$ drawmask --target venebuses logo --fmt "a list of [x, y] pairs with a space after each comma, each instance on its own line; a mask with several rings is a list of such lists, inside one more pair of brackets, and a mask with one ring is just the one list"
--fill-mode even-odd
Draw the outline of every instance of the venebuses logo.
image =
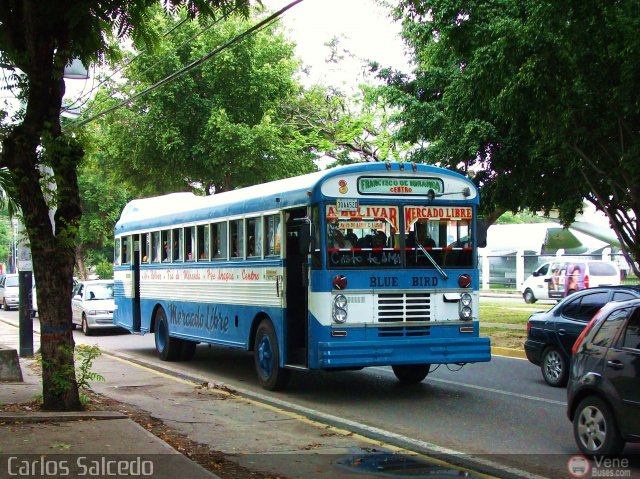
[[569, 474], [573, 477], [577, 478], [581, 478], [586, 477], [590, 470], [590, 464], [588, 460], [585, 456], [577, 455], [571, 457], [568, 461], [567, 466]]

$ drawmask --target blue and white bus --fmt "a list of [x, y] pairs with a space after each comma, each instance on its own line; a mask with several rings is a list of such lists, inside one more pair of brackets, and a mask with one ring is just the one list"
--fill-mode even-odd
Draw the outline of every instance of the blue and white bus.
[[115, 226], [115, 324], [135, 333], [154, 333], [157, 353], [164, 360], [191, 360], [199, 342], [253, 351], [259, 383], [268, 390], [284, 387], [292, 369], [344, 370], [375, 366], [391, 366], [399, 382], [418, 383], [426, 377], [432, 365], [490, 361], [490, 340], [479, 336], [477, 247], [482, 235], [477, 223], [478, 191], [473, 183], [460, 174], [433, 166], [397, 163], [366, 163], [335, 168], [208, 196], [180, 193], [130, 201]]

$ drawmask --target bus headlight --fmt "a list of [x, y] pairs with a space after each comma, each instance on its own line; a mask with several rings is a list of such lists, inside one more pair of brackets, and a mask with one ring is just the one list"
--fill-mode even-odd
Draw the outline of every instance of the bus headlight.
[[464, 321], [468, 321], [472, 319], [472, 309], [469, 307], [462, 307], [460, 310], [460, 319]]
[[472, 320], [473, 316], [472, 305], [473, 300], [472, 296], [468, 293], [462, 293], [460, 297], [459, 306], [459, 316], [462, 321], [467, 321]]
[[346, 322], [348, 314], [347, 311], [348, 302], [346, 296], [340, 294], [335, 296], [333, 303], [333, 320], [337, 323], [341, 324]]
[[334, 299], [334, 303], [336, 307], [337, 308], [346, 309], [347, 305], [347, 299], [345, 295], [339, 294]]
[[468, 293], [463, 293], [460, 297], [460, 302], [461, 302], [463, 306], [471, 306], [472, 300], [472, 296]]
[[340, 323], [341, 324], [346, 322], [347, 318], [347, 312], [345, 309], [339, 308], [335, 308], [333, 314], [333, 318], [336, 323]]

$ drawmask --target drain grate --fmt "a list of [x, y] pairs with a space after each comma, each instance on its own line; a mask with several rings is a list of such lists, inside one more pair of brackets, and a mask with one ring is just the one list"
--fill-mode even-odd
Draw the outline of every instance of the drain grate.
[[360, 454], [343, 457], [337, 461], [337, 465], [355, 472], [367, 474], [378, 474], [382, 476], [439, 479], [437, 478], [478, 478], [467, 471], [458, 469], [453, 466], [449, 468], [441, 464], [430, 463], [415, 456], [402, 454], [382, 453], [374, 453], [372, 454]]

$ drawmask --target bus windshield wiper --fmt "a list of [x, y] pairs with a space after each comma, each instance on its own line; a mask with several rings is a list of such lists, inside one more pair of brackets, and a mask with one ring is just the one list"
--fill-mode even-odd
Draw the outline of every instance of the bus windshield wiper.
[[441, 268], [430, 254], [419, 241], [416, 241], [416, 244], [420, 250], [427, 258], [438, 272], [442, 275], [443, 279], [448, 279], [448, 276], [445, 271]]

